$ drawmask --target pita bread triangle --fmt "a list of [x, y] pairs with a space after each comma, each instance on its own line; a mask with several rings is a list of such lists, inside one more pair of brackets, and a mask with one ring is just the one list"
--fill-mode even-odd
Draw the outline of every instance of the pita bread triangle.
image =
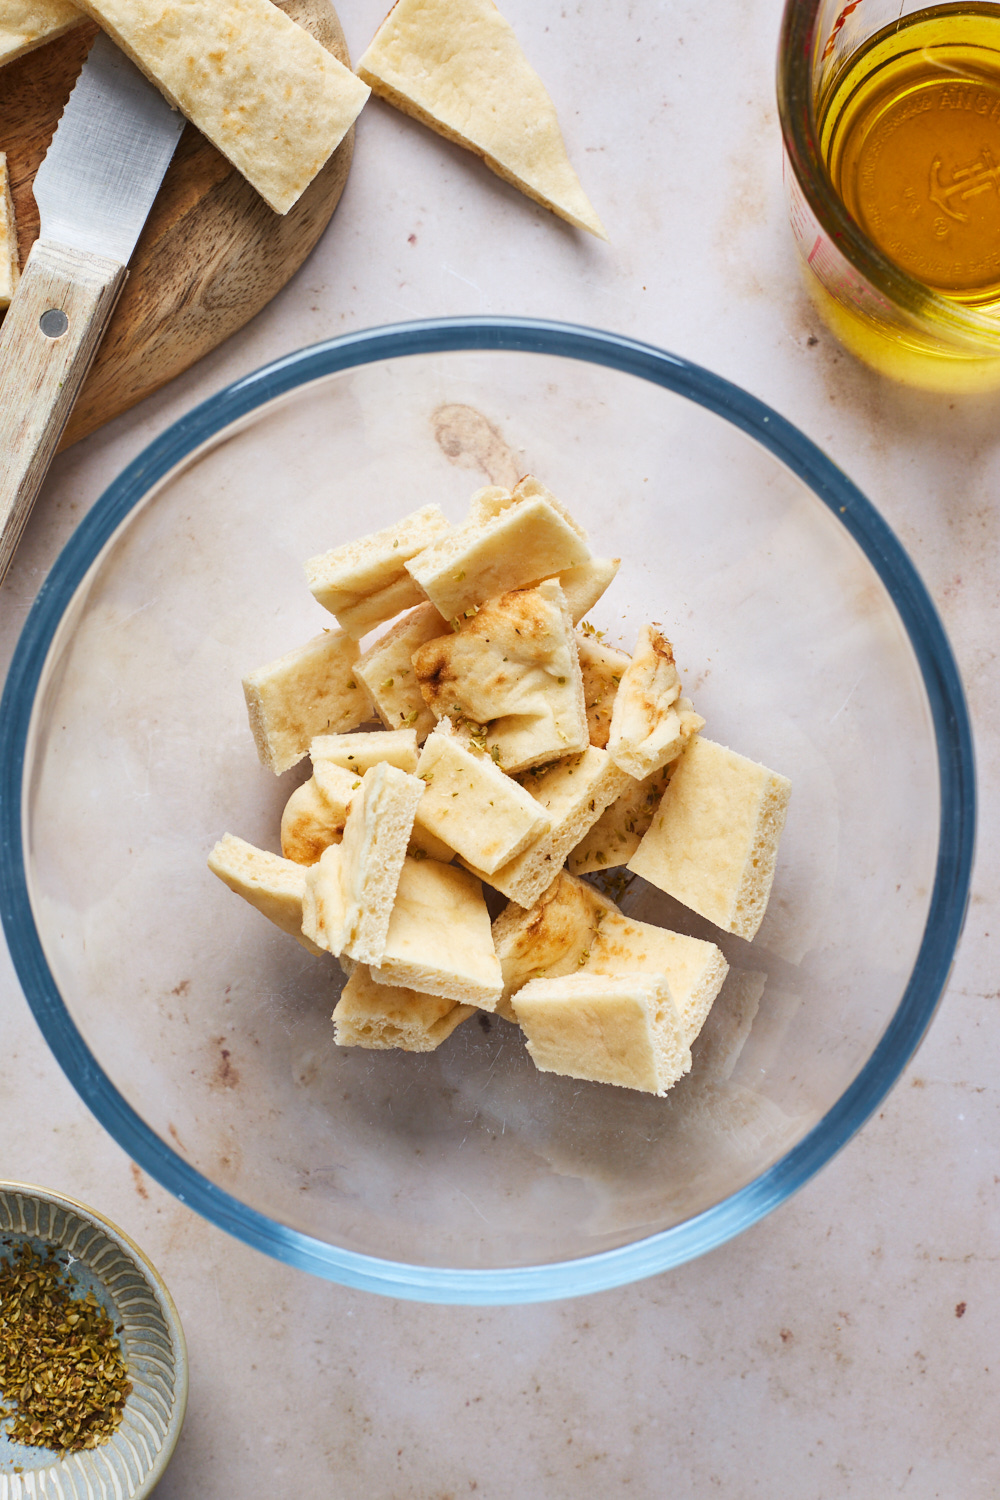
[[602, 224], [590, 204], [569, 161], [554, 106], [539, 77], [529, 65], [510, 26], [490, 0], [398, 0], [357, 65], [358, 76], [382, 98], [450, 140], [479, 154], [490, 169], [534, 200], [576, 226], [606, 239]]

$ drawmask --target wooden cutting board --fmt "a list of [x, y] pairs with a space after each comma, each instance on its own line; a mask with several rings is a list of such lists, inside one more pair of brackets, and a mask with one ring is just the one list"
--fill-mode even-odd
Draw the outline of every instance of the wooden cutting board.
[[[353, 148], [353, 129], [287, 216], [277, 215], [199, 132], [186, 126], [132, 259], [129, 278], [65, 433], [62, 448], [83, 437], [165, 384], [251, 319], [281, 289], [310, 253], [332, 216], [345, 185]], [[0, 150], [7, 150], [22, 266], [38, 233], [38, 215], [31, 186], [97, 28], [89, 21], [0, 70]], [[329, 0], [276, 0], [282, 9], [349, 67], [349, 58], [339, 20]]]

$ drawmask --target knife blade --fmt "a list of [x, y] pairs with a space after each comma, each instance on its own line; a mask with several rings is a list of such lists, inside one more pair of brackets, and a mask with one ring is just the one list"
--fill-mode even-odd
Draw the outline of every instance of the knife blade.
[[0, 579], [2, 583], [61, 436], [128, 274], [129, 261], [186, 121], [103, 32], [96, 38], [33, 183], [41, 227], [0, 330]]

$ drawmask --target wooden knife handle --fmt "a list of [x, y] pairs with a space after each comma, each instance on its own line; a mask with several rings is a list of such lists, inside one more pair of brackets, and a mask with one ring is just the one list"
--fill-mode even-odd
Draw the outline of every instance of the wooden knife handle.
[[118, 261], [38, 240], [31, 249], [23, 274], [0, 329], [0, 584], [6, 573], [65, 426], [128, 273]]

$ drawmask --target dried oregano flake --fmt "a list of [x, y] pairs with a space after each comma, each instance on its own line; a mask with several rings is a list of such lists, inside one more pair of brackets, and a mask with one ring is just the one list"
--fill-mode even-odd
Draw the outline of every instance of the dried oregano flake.
[[77, 1283], [51, 1249], [41, 1255], [25, 1240], [6, 1258], [0, 1258], [0, 1423], [10, 1422], [6, 1435], [12, 1442], [66, 1452], [92, 1448], [109, 1439], [120, 1424], [131, 1385], [114, 1324], [91, 1290], [83, 1299], [72, 1294]]

